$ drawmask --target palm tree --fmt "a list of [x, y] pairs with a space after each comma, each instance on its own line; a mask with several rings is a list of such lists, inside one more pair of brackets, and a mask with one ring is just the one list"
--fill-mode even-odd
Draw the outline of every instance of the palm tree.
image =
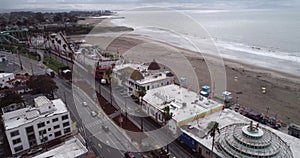
[[[164, 124], [165, 124], [170, 120], [173, 118], [173, 114], [174, 113], [170, 112], [170, 108], [171, 107], [167, 106], [163, 108], [163, 112], [162, 113], [164, 120]], [[169, 144], [167, 144], [167, 153], [169, 153]]]
[[166, 123], [170, 120], [172, 119], [173, 115], [172, 111], [171, 113], [170, 111], [170, 107], [169, 106], [165, 106], [167, 107], [163, 108], [163, 112], [162, 113], [165, 123]]
[[218, 132], [220, 135], [219, 124], [219, 123], [215, 121], [213, 121], [209, 123], [208, 128], [210, 129], [207, 134], [208, 135], [209, 135], [213, 138], [212, 142], [211, 157], [212, 157], [214, 145], [216, 132]]
[[105, 73], [107, 80], [108, 85], [109, 83], [110, 93], [110, 102], [112, 106], [112, 71], [113, 67], [112, 67], [108, 69], [107, 69]]
[[[139, 90], [137, 92], [139, 97], [143, 98], [146, 94], [146, 91], [145, 87], [139, 87]], [[141, 102], [140, 104], [142, 105]], [[141, 100], [142, 100], [142, 99], [141, 98]]]
[[[139, 92], [138, 90], [138, 95], [140, 98], [139, 102], [142, 107], [142, 102], [143, 98], [146, 94], [146, 90], [145, 87], [140, 87]], [[143, 117], [139, 117], [141, 118], [141, 130], [143, 133]]]

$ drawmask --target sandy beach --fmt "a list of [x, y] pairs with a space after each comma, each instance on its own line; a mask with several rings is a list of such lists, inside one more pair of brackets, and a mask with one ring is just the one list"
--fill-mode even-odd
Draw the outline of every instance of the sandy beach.
[[[285, 74], [278, 71], [270, 70], [252, 65], [249, 65], [228, 59], [224, 59], [225, 68], [227, 81], [226, 80], [227, 87], [226, 89], [232, 93], [233, 100], [231, 101], [240, 103], [242, 105], [263, 113], [267, 113], [267, 109], [269, 106], [269, 115], [273, 117], [277, 114], [277, 118], [288, 124], [292, 122], [300, 125], [300, 78], [289, 74]], [[206, 85], [212, 85], [211, 80], [206, 61], [199, 54], [199, 53], [180, 48], [175, 47], [165, 43], [154, 41], [145, 37], [128, 35], [130, 36], [125, 35], [117, 38], [110, 42], [106, 49], [110, 51], [114, 51], [118, 50], [121, 54], [127, 53], [124, 56], [133, 57], [132, 61], [145, 61], [142, 59], [148, 59], [156, 56], [155, 51], [165, 51], [165, 56], [169, 59], [168, 62], [173, 61], [173, 66], [177, 66], [178, 73], [174, 74], [182, 73], [178, 76], [182, 76], [186, 71], [185, 67], [179, 64], [182, 59], [181, 54], [188, 60], [196, 74], [198, 79], [199, 86]], [[83, 39], [90, 39], [88, 41], [99, 41], [103, 40], [104, 36], [96, 38], [97, 37], [83, 36], [69, 36], [68, 38], [72, 40]], [[262, 95], [261, 91], [261, 87], [266, 87], [267, 93]], [[110, 23], [105, 21], [105, 27], [115, 27]], [[179, 55], [170, 54], [170, 52], [178, 52]], [[97, 44], [97, 42], [91, 42], [91, 44]], [[130, 54], [133, 52], [140, 52], [138, 53]], [[92, 22], [90, 18], [89, 20], [90, 24]], [[162, 47], [159, 49], [154, 49], [158, 47]]]

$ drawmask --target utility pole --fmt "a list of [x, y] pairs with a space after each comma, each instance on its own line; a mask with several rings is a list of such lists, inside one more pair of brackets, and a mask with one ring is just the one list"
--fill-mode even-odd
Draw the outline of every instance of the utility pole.
[[270, 107], [268, 105], [266, 115], [268, 117]]
[[23, 69], [23, 67], [20, 55], [18, 49], [17, 52], [19, 59], [20, 67], [22, 71]]
[[[141, 132], [143, 132], [143, 117], [141, 117]], [[143, 98], [142, 100], [143, 97], [141, 97], [140, 102], [141, 107], [140, 107], [142, 110], [142, 102]]]
[[65, 103], [67, 106], [66, 94], [66, 92], [64, 92], [64, 97]]
[[101, 82], [100, 80], [99, 87], [99, 91], [100, 97], [102, 97], [101, 94]]
[[32, 75], [34, 75], [32, 63], [30, 63], [31, 67], [31, 71]]

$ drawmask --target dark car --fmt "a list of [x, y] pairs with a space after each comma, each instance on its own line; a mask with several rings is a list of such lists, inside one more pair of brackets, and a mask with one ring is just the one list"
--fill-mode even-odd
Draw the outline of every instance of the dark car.
[[106, 132], [110, 131], [109, 130], [109, 127], [105, 125], [102, 125], [102, 129]]
[[124, 154], [125, 158], [134, 158], [136, 157], [132, 154], [134, 153], [128, 152], [127, 152]]

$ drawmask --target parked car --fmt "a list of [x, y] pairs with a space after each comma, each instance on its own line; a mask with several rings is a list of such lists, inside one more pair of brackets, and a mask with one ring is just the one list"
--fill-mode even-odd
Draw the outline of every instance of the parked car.
[[32, 149], [27, 152], [27, 156], [28, 155], [34, 154], [42, 150], [44, 148], [34, 148], [36, 149]]
[[109, 130], [109, 127], [106, 125], [102, 125], [102, 129], [106, 132], [110, 131]]
[[53, 70], [49, 69], [47, 69], [46, 72], [47, 75], [53, 78], [55, 77], [55, 74]]

